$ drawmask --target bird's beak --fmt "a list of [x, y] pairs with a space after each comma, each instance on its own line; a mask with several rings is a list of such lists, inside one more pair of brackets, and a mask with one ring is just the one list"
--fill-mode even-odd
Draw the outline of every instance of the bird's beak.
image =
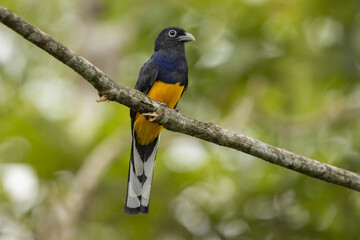
[[191, 34], [186, 32], [185, 35], [182, 35], [178, 37], [178, 40], [182, 42], [195, 41], [195, 37]]

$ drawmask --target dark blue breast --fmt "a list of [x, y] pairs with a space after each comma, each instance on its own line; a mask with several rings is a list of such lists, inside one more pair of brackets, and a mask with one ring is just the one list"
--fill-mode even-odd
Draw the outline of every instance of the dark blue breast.
[[188, 77], [188, 69], [187, 62], [185, 56], [164, 56], [164, 54], [159, 53], [155, 53], [154, 56], [157, 66], [159, 69], [159, 73], [157, 79], [163, 81], [167, 83], [180, 83], [180, 85], [187, 85]]

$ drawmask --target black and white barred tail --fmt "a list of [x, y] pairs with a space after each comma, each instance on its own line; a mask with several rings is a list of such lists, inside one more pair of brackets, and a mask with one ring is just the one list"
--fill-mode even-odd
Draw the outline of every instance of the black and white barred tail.
[[132, 144], [130, 160], [128, 177], [128, 181], [126, 201], [124, 209], [126, 214], [135, 215], [139, 213], [143, 213], [145, 214], [149, 212], [149, 204], [151, 187], [153, 176], [155, 161], [159, 139], [159, 137], [155, 138], [150, 144], [144, 146], [137, 143], [134, 131], [133, 133]]

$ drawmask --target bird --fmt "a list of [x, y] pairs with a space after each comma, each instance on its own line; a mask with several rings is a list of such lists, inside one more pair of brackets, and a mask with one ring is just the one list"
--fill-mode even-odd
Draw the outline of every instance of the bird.
[[[185, 54], [185, 48], [184, 43], [195, 40], [194, 36], [183, 29], [179, 27], [169, 27], [162, 30], [155, 41], [154, 52], [148, 61], [141, 67], [135, 88], [154, 100], [167, 107], [174, 109], [186, 89], [188, 85], [188, 66]], [[126, 214], [135, 215], [141, 213], [145, 214], [149, 213], [149, 207], [150, 193], [152, 182], [156, 155], [161, 131], [163, 127], [153, 122], [148, 121], [144, 116], [130, 109], [132, 140], [126, 198], [124, 210]]]

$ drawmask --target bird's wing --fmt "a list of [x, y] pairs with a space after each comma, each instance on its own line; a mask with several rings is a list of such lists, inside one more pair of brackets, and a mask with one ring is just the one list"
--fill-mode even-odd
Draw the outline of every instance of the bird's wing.
[[[140, 70], [137, 82], [136, 81], [135, 89], [139, 90], [145, 94], [147, 94], [153, 85], [157, 78], [159, 73], [159, 70], [155, 60], [152, 56], [142, 67]], [[130, 115], [132, 120], [132, 125], [133, 127], [133, 122], [135, 118], [135, 113], [136, 112], [131, 109], [130, 111]]]
[[154, 58], [153, 57], [145, 63], [140, 70], [138, 80], [135, 86], [135, 89], [139, 90], [145, 94], [147, 94], [151, 87], [154, 83], [157, 78], [159, 72], [158, 67]]

